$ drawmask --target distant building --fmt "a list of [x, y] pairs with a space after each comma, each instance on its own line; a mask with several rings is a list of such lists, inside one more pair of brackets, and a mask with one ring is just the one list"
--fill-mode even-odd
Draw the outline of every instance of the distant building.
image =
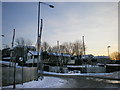
[[101, 63], [106, 64], [111, 62], [110, 58], [107, 56], [95, 56], [94, 56], [96, 60], [97, 58], [97, 63]]
[[26, 65], [31, 66], [37, 66], [37, 61], [38, 63], [37, 59], [38, 61], [37, 57], [38, 59], [38, 52], [36, 51], [28, 51], [27, 56], [27, 60], [25, 62]]

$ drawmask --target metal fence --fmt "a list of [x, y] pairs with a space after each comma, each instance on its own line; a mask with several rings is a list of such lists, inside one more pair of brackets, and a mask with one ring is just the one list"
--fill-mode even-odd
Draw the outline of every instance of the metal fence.
[[[15, 83], [18, 83], [16, 84], [20, 83], [19, 84], [22, 83], [37, 79], [37, 68], [35, 67], [24, 67], [23, 70], [23, 75], [22, 72], [22, 68], [16, 68], [16, 70]], [[13, 84], [14, 78], [14, 68], [12, 67], [2, 67], [2, 86], [11, 85]]]

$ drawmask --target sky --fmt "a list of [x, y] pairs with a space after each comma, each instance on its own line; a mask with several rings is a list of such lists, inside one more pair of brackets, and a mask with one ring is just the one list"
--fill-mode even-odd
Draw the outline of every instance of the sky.
[[[101, 55], [107, 55], [107, 46], [110, 45], [110, 53], [111, 53], [118, 50], [118, 3], [116, 2], [46, 2], [46, 3], [54, 5], [55, 8], [49, 8], [47, 5], [41, 4], [41, 14], [40, 16], [43, 20], [43, 24], [42, 41], [46, 41], [47, 42], [52, 46], [58, 45], [57, 44], [58, 39], [61, 45], [64, 42], [73, 42], [77, 40], [82, 40], [82, 36], [86, 37], [85, 38], [86, 52], [86, 54]], [[5, 36], [3, 39], [3, 44], [11, 45], [12, 37], [12, 33], [13, 29], [16, 29], [16, 34], [15, 38], [23, 37], [23, 38], [32, 40], [33, 41], [33, 45], [35, 45], [37, 40], [37, 29], [38, 9], [38, 2], [3, 2], [2, 5], [2, 32]]]

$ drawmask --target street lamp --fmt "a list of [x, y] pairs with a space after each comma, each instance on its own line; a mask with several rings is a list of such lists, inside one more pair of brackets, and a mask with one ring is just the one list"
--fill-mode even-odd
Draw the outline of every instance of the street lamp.
[[[42, 29], [43, 23], [42, 25], [43, 20], [41, 19], [40, 18], [40, 4], [43, 4], [49, 6], [50, 8], [54, 8], [54, 6], [43, 2], [39, 2], [38, 11], [38, 31], [37, 44], [38, 57], [37, 64], [37, 72], [39, 69], [39, 61], [41, 58], [41, 65], [40, 63], [41, 70], [42, 72], [42, 65], [43, 67], [42, 62], [42, 57], [40, 56], [41, 46], [41, 41]], [[39, 20], [41, 20], [41, 26], [39, 31], [39, 29]], [[42, 76], [42, 73], [41, 74]], [[39, 77], [39, 76], [38, 75], [38, 77]], [[38, 80], [38, 79], [37, 78], [37, 80]]]
[[108, 50], [108, 56], [110, 56], [109, 53], [109, 48], [112, 46], [107, 46]]
[[46, 5], [48, 5], [50, 8], [54, 8], [54, 6], [43, 2], [38, 2]]

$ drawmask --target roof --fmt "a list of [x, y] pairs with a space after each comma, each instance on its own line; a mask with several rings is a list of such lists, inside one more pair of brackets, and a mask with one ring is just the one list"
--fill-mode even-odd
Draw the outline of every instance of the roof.
[[[71, 57], [71, 55], [67, 54], [56, 53], [50, 52], [46, 52], [50, 55], [59, 56]], [[38, 52], [37, 54], [38, 51], [29, 51], [28, 53], [32, 54], [33, 55], [38, 55]]]
[[36, 47], [32, 46], [26, 46], [22, 45], [18, 45], [13, 48], [22, 47], [34, 49]]
[[28, 53], [32, 54], [33, 55], [38, 55], [38, 52], [36, 51], [29, 51]]
[[12, 59], [9, 57], [4, 57], [1, 59]]
[[96, 58], [102, 59], [101, 58], [105, 59], [109, 59], [109, 56], [93, 56]]
[[48, 52], [49, 55], [60, 56], [71, 57], [71, 55], [67, 54], [58, 53]]

